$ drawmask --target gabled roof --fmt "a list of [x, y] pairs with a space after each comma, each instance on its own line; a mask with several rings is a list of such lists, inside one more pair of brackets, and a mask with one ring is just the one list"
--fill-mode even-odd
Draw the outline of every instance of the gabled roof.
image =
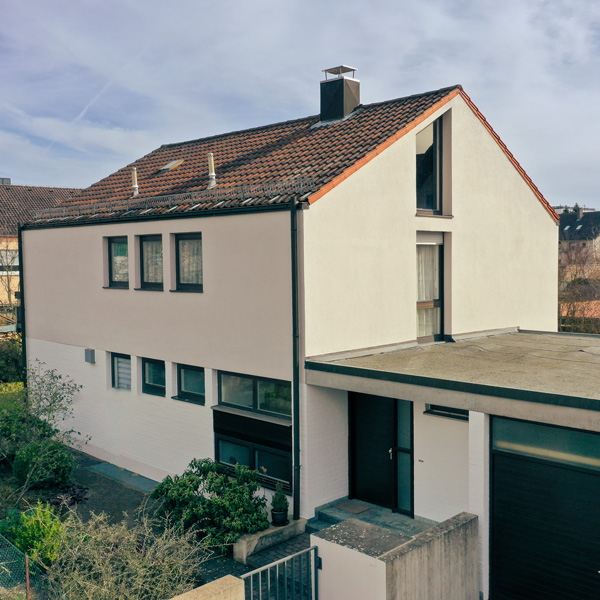
[[31, 219], [35, 211], [54, 207], [64, 201], [69, 200], [81, 190], [79, 189], [16, 185], [8, 184], [0, 184], [0, 235], [17, 236], [18, 223], [25, 223]]
[[559, 240], [593, 240], [600, 236], [600, 211], [593, 212], [583, 212], [580, 219], [577, 213], [561, 213], [560, 218]]
[[[68, 211], [55, 210], [52, 215], [40, 215], [41, 221], [53, 216], [56, 224], [79, 220], [97, 220], [166, 214], [173, 215], [215, 210], [258, 209], [288, 205], [291, 194], [300, 195], [312, 203], [322, 196], [456, 96], [461, 95], [488, 129], [538, 197], [556, 219], [555, 213], [459, 85], [434, 91], [370, 105], [361, 105], [345, 119], [321, 124], [319, 115], [181, 143], [165, 145], [82, 191], [80, 195], [64, 205]], [[213, 153], [217, 185], [208, 191], [207, 153]], [[140, 195], [132, 196], [132, 167], [136, 169]]]

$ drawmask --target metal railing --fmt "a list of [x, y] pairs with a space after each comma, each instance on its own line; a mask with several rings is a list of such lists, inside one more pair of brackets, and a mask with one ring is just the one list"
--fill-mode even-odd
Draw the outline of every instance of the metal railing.
[[245, 584], [245, 594], [246, 600], [318, 600], [318, 571], [321, 567], [321, 562], [317, 552], [317, 546], [313, 546], [241, 576]]

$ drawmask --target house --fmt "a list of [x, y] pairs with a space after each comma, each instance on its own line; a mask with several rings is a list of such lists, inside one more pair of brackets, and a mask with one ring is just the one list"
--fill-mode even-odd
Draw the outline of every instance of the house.
[[585, 268], [597, 270], [600, 264], [600, 211], [585, 210], [580, 208], [575, 212], [564, 213], [560, 214], [559, 235], [559, 265], [569, 271]]
[[369, 105], [360, 104], [359, 83], [345, 66], [325, 72], [318, 115], [252, 129], [163, 146], [95, 184], [59, 208], [41, 212], [22, 229], [26, 354], [71, 375], [84, 386], [75, 405], [77, 429], [92, 437], [85, 451], [156, 480], [183, 470], [191, 458], [211, 456], [226, 464], [243, 463], [260, 470], [265, 489], [281, 480], [292, 495], [295, 516], [313, 517], [316, 507], [346, 496], [440, 522], [466, 510], [479, 517], [479, 587], [483, 598], [570, 598], [596, 598], [599, 542], [597, 501], [600, 491], [600, 340], [557, 333], [557, 215], [460, 85]]
[[18, 225], [27, 221], [32, 217], [33, 211], [52, 207], [64, 200], [69, 199], [80, 190], [75, 189], [32, 186], [13, 185], [10, 178], [0, 178], [0, 304], [7, 304], [12, 305], [15, 300], [15, 293], [19, 288], [18, 241], [17, 237]]

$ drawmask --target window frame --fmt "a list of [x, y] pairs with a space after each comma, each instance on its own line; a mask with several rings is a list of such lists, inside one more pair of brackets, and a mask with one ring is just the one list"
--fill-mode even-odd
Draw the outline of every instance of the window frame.
[[443, 123], [443, 115], [436, 119], [415, 135], [417, 136], [431, 126], [433, 127], [433, 168], [435, 179], [434, 209], [419, 206], [419, 195], [417, 186], [416, 188], [416, 209], [418, 215], [439, 215], [443, 214]]
[[[118, 289], [128, 289], [129, 287], [130, 276], [129, 269], [129, 245], [127, 236], [113, 236], [107, 238], [108, 280], [108, 287]], [[113, 244], [117, 243], [125, 243], [127, 247], [127, 259], [128, 263], [127, 276], [127, 281], [116, 281], [112, 278], [114, 273], [113, 266]]]
[[[255, 376], [226, 371], [218, 371], [218, 405], [230, 407], [250, 412], [267, 416], [291, 420], [292, 401], [291, 396], [291, 382], [269, 378]], [[258, 383], [262, 381], [268, 383], [273, 383], [290, 386], [290, 415], [271, 411], [266, 411], [259, 408], [258, 389]], [[236, 404], [223, 401], [222, 388], [222, 375], [229, 375], [252, 380], [253, 399], [253, 403], [252, 407], [246, 407]]]
[[432, 415], [447, 418], [464, 421], [469, 421], [469, 411], [465, 409], [460, 409], [448, 407], [441, 405], [426, 403], [423, 413], [424, 414]]
[[[437, 341], [442, 341], [444, 338], [444, 255], [444, 243], [439, 243], [434, 245], [438, 248], [438, 262], [439, 280], [438, 284], [439, 292], [439, 297], [435, 299], [420, 301], [417, 300], [416, 306], [417, 310], [425, 308], [439, 308], [440, 312], [440, 332], [432, 335], [417, 337], [417, 343], [425, 343]], [[417, 246], [430, 246], [434, 244], [417, 243]]]
[[[192, 232], [190, 233], [178, 233], [174, 234], [175, 250], [175, 291], [186, 292], [191, 292], [202, 293], [203, 291], [204, 274], [203, 269], [203, 255], [202, 232]], [[198, 284], [184, 283], [180, 281], [180, 253], [179, 242], [182, 240], [200, 240], [201, 248], [202, 283]]]
[[[215, 460], [225, 467], [233, 472], [235, 470], [235, 466], [222, 461], [220, 455], [220, 441], [226, 441], [249, 449], [250, 465], [244, 465], [258, 473], [258, 479], [262, 486], [274, 490], [279, 482], [285, 491], [291, 491], [292, 475], [293, 471], [292, 456], [292, 452], [277, 449], [263, 445], [218, 433], [214, 433], [215, 453]], [[257, 470], [256, 463], [256, 450], [263, 452], [286, 458], [289, 462], [288, 480], [284, 480], [269, 476]]]
[[150, 282], [144, 281], [144, 242], [157, 241], [161, 241], [161, 254], [164, 259], [162, 239], [162, 234], [151, 234], [149, 235], [142, 235], [138, 236], [139, 250], [140, 285], [139, 289], [157, 291], [163, 291], [164, 287], [164, 261], [161, 267], [161, 275], [162, 277], [160, 282]]
[[204, 367], [200, 367], [177, 363], [177, 395], [171, 398], [174, 399], [188, 402], [200, 405], [205, 405], [206, 389], [206, 377], [204, 382], [205, 386], [204, 393], [200, 394], [183, 390], [181, 383], [182, 379], [181, 374], [182, 370], [186, 370], [202, 372], [205, 377], [205, 371]]
[[[111, 385], [113, 389], [131, 390], [132, 387], [131, 382], [132, 382], [131, 377], [132, 370], [131, 369], [131, 355], [128, 355], [120, 353], [111, 352]], [[116, 367], [116, 363], [115, 359], [124, 359], [129, 360], [130, 376], [130, 387], [123, 387], [119, 385], [116, 385], [117, 381], [117, 375], [118, 371]]]
[[[152, 395], [166, 397], [166, 366], [165, 361], [161, 360], [142, 357], [141, 362], [142, 371], [141, 375], [142, 383], [142, 393]], [[146, 382], [146, 364], [162, 365], [165, 378], [165, 386], [160, 386]]]

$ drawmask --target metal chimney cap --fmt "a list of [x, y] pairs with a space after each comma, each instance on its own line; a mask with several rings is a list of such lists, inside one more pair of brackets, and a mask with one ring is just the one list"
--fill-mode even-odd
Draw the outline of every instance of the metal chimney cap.
[[352, 77], [354, 78], [354, 75], [357, 69], [346, 65], [342, 65], [322, 70], [325, 74], [327, 80], [327, 74], [335, 75], [339, 77], [345, 75], [343, 74], [351, 72], [353, 73]]

